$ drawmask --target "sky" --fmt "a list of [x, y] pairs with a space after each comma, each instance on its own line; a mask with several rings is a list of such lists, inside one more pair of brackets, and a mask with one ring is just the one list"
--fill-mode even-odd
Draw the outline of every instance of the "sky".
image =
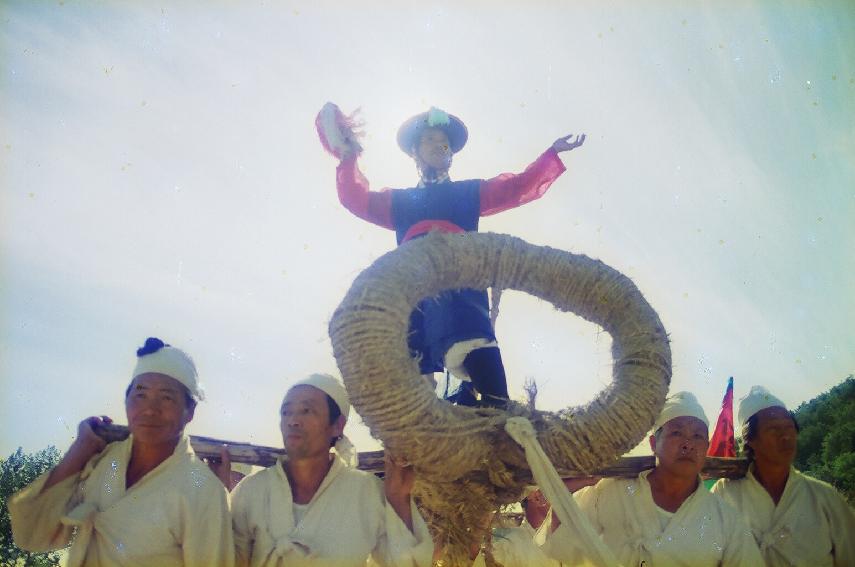
[[[394, 234], [352, 216], [336, 199], [333, 158], [323, 152], [313, 122], [326, 100], [362, 115], [365, 133], [361, 166], [374, 188], [412, 186], [417, 180], [413, 163], [395, 144], [396, 129], [406, 119], [435, 105], [464, 119], [471, 137], [450, 171], [454, 180], [521, 171], [560, 135], [587, 133], [585, 145], [561, 156], [568, 168], [540, 201], [481, 220], [481, 230], [516, 235], [528, 241], [598, 258], [631, 278], [658, 313], [672, 339], [673, 391], [691, 390], [715, 421], [728, 376], [734, 376], [737, 401], [754, 384], [764, 385], [793, 408], [855, 373], [855, 11], [844, 1], [706, 3], [609, 1], [459, 2], [55, 2], [10, 0], [0, 7], [0, 455], [70, 445], [81, 418], [105, 414], [124, 424], [123, 396], [139, 345], [154, 335], [192, 354], [207, 392], [188, 433], [281, 447], [277, 409], [288, 386], [313, 371], [338, 374], [327, 332], [328, 321], [356, 275], [395, 245]], [[611, 382], [610, 337], [598, 327], [519, 292], [504, 292], [497, 328], [513, 397], [521, 398], [525, 378], [537, 380], [539, 408], [552, 411], [589, 402]], [[346, 430], [361, 451], [379, 447], [353, 414]]]

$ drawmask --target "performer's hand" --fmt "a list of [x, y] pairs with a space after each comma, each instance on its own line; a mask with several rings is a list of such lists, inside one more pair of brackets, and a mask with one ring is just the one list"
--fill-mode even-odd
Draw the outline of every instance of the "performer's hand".
[[572, 150], [582, 145], [587, 135], [583, 134], [574, 138], [573, 133], [559, 138], [553, 143], [552, 148], [557, 152], [563, 152]]
[[384, 492], [387, 500], [411, 532], [413, 528], [410, 499], [415, 480], [415, 473], [412, 466], [390, 456], [388, 452], [384, 455]]
[[346, 147], [341, 150], [340, 160], [343, 161], [349, 159], [354, 156], [358, 156], [362, 152], [362, 148], [360, 144], [353, 138], [345, 138]]

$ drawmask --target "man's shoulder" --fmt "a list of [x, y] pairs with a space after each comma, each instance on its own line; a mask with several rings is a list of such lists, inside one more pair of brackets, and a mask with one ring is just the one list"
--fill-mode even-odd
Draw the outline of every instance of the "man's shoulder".
[[842, 495], [834, 486], [827, 482], [808, 475], [797, 470], [793, 469], [795, 477], [805, 488], [814, 494], [821, 497], [834, 500], [843, 499]]
[[[189, 458], [181, 458], [172, 469], [168, 483], [182, 487], [182, 492], [190, 496], [200, 496], [207, 497], [214, 493], [225, 493], [225, 488], [220, 480], [211, 470], [205, 462], [193, 455], [188, 455]], [[175, 478], [180, 480], [176, 483]]]
[[587, 511], [595, 508], [617, 506], [622, 507], [626, 505], [626, 499], [635, 496], [639, 489], [639, 483], [637, 478], [607, 477], [593, 485], [582, 488], [575, 492], [573, 496], [578, 505]]
[[741, 478], [721, 478], [717, 480], [710, 490], [711, 493], [716, 495], [723, 496], [737, 493], [746, 489], [749, 485], [748, 479], [746, 476]]
[[262, 487], [269, 486], [277, 479], [278, 475], [276, 468], [281, 466], [278, 462], [271, 466], [251, 473], [241, 479], [234, 489], [233, 494], [236, 496], [243, 492], [261, 490]]
[[374, 474], [352, 467], [344, 467], [339, 475], [340, 481], [344, 482], [353, 487], [357, 487], [363, 490], [377, 490], [382, 491], [383, 481]]
[[577, 492], [582, 493], [587, 493], [594, 492], [605, 495], [608, 494], [625, 493], [631, 495], [639, 484], [638, 478], [610, 477], [602, 479], [595, 484], [581, 489]]
[[[713, 493], [701, 484], [696, 491], [695, 496], [700, 505], [697, 510], [697, 513], [706, 517], [717, 517], [725, 525], [730, 525], [734, 522], [739, 522], [742, 516], [732, 504], [728, 503], [720, 492]], [[715, 514], [710, 515], [710, 511], [715, 511]]]

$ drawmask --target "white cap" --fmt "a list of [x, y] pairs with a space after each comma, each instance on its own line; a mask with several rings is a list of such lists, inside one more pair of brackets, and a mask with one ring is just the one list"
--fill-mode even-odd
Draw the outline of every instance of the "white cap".
[[[132, 379], [147, 373], [156, 373], [168, 376], [178, 381], [188, 389], [195, 401], [204, 400], [204, 393], [199, 383], [196, 367], [191, 357], [180, 349], [166, 345], [152, 352], [139, 355], [136, 366], [133, 371]], [[152, 339], [146, 341], [147, 347]]]
[[653, 426], [654, 432], [663, 427], [665, 423], [675, 418], [688, 416], [697, 418], [709, 428], [709, 422], [702, 408], [693, 394], [689, 392], [677, 392], [667, 398], [663, 409]]
[[737, 416], [741, 426], [741, 433], [744, 438], [747, 428], [747, 423], [750, 417], [762, 410], [772, 407], [779, 407], [786, 409], [785, 403], [773, 395], [765, 388], [759, 385], [751, 386], [749, 393], [740, 400], [738, 408]]
[[291, 388], [301, 385], [306, 385], [314, 387], [322, 391], [335, 401], [343, 415], [347, 420], [350, 409], [349, 397], [341, 381], [327, 374], [315, 373], [295, 383]]
[[[295, 383], [289, 390], [301, 385], [313, 386], [327, 394], [338, 406], [346, 421], [350, 410], [350, 404], [347, 392], [341, 381], [327, 374], [315, 373]], [[355, 468], [358, 464], [358, 456], [353, 445], [346, 435], [342, 435], [335, 444], [334, 448], [347, 465]]]

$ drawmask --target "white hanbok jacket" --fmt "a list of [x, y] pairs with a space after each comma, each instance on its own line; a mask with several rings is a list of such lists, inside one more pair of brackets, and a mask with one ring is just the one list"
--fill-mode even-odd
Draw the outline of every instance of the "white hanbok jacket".
[[238, 566], [267, 567], [363, 567], [369, 556], [381, 566], [429, 567], [432, 561], [433, 543], [426, 524], [413, 503], [412, 508], [414, 534], [410, 531], [385, 499], [382, 481], [366, 472], [350, 468], [337, 455], [330, 470], [310, 502], [300, 522], [295, 524], [291, 489], [281, 462], [247, 477], [240, 482], [231, 495], [236, 556]]
[[226, 489], [206, 464], [197, 458], [186, 436], [179, 441], [173, 454], [129, 488], [124, 488], [133, 439], [112, 443], [89, 461], [82, 471], [43, 491], [49, 471], [9, 499], [9, 506], [14, 540], [20, 548], [38, 552], [68, 547], [76, 528], [67, 566], [182, 567], [233, 566], [234, 554]]
[[[697, 489], [670, 518], [663, 529], [647, 478], [649, 470], [632, 479], [608, 478], [575, 493], [574, 498], [606, 545], [616, 556], [623, 567], [664, 567], [669, 566], [700, 567], [758, 567], [764, 564], [750, 531], [735, 511], [716, 496], [709, 493], [700, 481]], [[563, 524], [549, 538], [544, 549], [551, 556], [559, 558], [565, 564], [585, 564], [585, 556], [568, 556], [567, 550], [572, 547], [574, 533]]]
[[771, 567], [820, 567], [833, 566], [838, 567], [855, 565], [855, 511], [833, 487], [826, 483], [807, 476], [792, 468], [785, 489], [777, 506], [763, 486], [754, 478], [752, 465], [744, 478], [735, 480], [720, 479], [712, 489], [729, 504], [739, 511], [752, 531], [767, 565]]
[[[547, 556], [537, 541], [537, 531], [527, 523], [523, 526], [512, 528], [497, 528], [493, 530], [492, 537], [493, 557], [505, 567], [560, 567], [559, 562]], [[479, 567], [477, 560], [474, 567]]]

